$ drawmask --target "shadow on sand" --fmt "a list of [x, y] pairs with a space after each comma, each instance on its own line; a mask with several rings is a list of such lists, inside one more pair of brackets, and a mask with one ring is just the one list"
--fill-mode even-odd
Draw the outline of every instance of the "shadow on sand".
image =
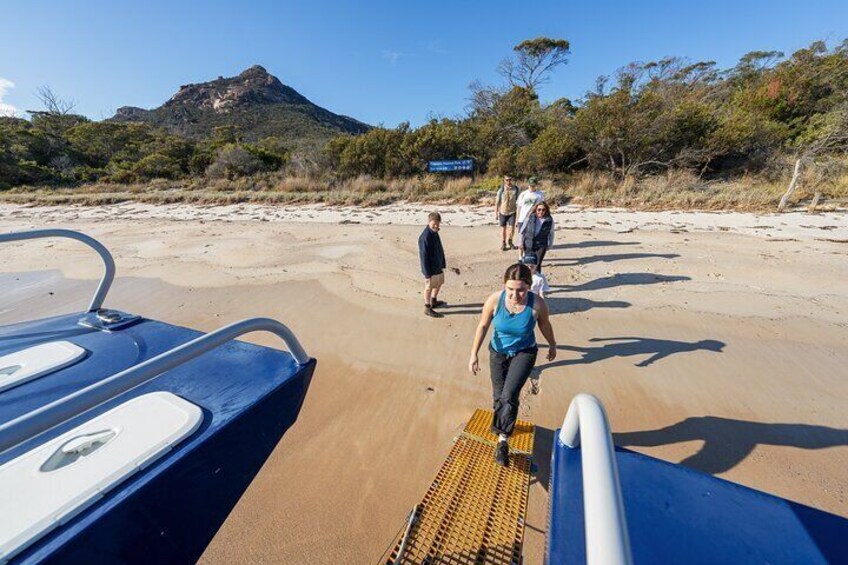
[[578, 292], [599, 290], [624, 286], [631, 286], [657, 284], [672, 282], [688, 281], [692, 279], [687, 276], [671, 276], [648, 273], [620, 273], [608, 277], [604, 277], [590, 281], [577, 285], [552, 285], [549, 294], [554, 294], [568, 292]]
[[704, 340], [693, 342], [637, 337], [611, 337], [609, 338], [591, 338], [589, 342], [614, 342], [595, 347], [582, 347], [566, 345], [558, 345], [557, 349], [561, 350], [578, 352], [582, 354], [582, 358], [557, 361], [537, 367], [542, 370], [559, 366], [588, 364], [608, 359], [614, 357], [622, 357], [648, 355], [647, 358], [634, 365], [638, 367], [646, 367], [670, 355], [701, 350], [717, 352], [721, 352], [726, 344], [716, 340]]
[[658, 258], [672, 259], [679, 257], [679, 254], [634, 253], [624, 253], [620, 254], [597, 255], [568, 259], [559, 259], [547, 262], [548, 266], [574, 266], [600, 262], [605, 262], [605, 263], [623, 260], [637, 259]]
[[627, 447], [652, 447], [696, 440], [704, 441], [703, 446], [698, 452], [682, 461], [682, 465], [711, 474], [723, 473], [733, 468], [750, 454], [757, 445], [789, 446], [804, 449], [820, 449], [848, 445], [848, 430], [808, 424], [761, 423], [709, 416], [688, 418], [675, 424], [660, 429], [613, 434], [616, 445]]
[[554, 430], [553, 430], [536, 425], [535, 430], [533, 452], [532, 456], [535, 467], [535, 474], [530, 484], [539, 483], [547, 492], [549, 488], [551, 468], [550, 468], [554, 435]]
[[483, 303], [470, 303], [466, 304], [450, 304], [436, 309], [445, 316], [460, 315], [479, 315], [482, 311]]
[[605, 241], [600, 240], [596, 241], [586, 241], [574, 243], [568, 243], [552, 245], [551, 250], [564, 249], [590, 248], [599, 247], [633, 245], [638, 245], [642, 242], [631, 242]]
[[584, 312], [594, 308], [626, 308], [631, 306], [631, 303], [624, 301], [597, 301], [581, 298], [570, 298], [553, 297], [549, 295], [544, 299], [547, 304], [551, 315], [566, 313], [575, 313]]

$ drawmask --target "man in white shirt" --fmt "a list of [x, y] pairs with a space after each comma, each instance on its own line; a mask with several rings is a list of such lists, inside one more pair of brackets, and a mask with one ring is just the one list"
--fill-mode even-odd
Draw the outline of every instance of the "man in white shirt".
[[522, 223], [525, 221], [528, 215], [535, 207], [539, 203], [543, 201], [543, 192], [537, 189], [537, 179], [531, 176], [528, 182], [528, 188], [520, 193], [517, 198], [517, 228], [520, 233]]

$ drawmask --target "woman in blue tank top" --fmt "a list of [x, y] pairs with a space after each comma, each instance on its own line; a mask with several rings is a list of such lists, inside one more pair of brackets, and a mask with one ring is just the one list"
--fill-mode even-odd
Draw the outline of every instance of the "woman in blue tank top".
[[530, 292], [532, 277], [530, 269], [524, 264], [515, 264], [507, 268], [504, 277], [504, 289], [489, 296], [484, 305], [481, 319], [475, 335], [468, 369], [475, 375], [479, 370], [478, 352], [491, 324], [495, 326], [489, 346], [491, 379], [493, 387], [493, 414], [492, 431], [499, 436], [495, 454], [496, 461], [505, 467], [508, 463], [508, 438], [513, 432], [518, 412], [520, 391], [526, 382], [534, 366], [538, 350], [535, 337], [536, 324], [548, 343], [547, 361], [552, 361], [556, 356], [556, 342], [544, 299]]

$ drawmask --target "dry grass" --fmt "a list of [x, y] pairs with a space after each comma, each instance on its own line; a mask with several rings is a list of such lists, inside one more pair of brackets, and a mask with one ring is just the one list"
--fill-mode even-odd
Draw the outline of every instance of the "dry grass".
[[[69, 188], [22, 187], [0, 192], [0, 201], [27, 204], [63, 205], [100, 205], [131, 201], [155, 204], [180, 203], [219, 205], [242, 203], [282, 204], [317, 203], [340, 205], [378, 206], [400, 201], [472, 204], [492, 204], [500, 180], [495, 177], [444, 177], [429, 175], [415, 178], [384, 180], [363, 176], [343, 181], [265, 173], [238, 179], [192, 179], [181, 181], [155, 180], [146, 184], [119, 185], [113, 184], [91, 184]], [[690, 172], [678, 170], [650, 177], [617, 179], [606, 173], [582, 172], [566, 177], [542, 180], [541, 187], [550, 203], [554, 205], [570, 202], [593, 207], [618, 207], [649, 210], [684, 209], [774, 211], [789, 179], [774, 181], [745, 177], [729, 181], [705, 182]], [[825, 196], [820, 208], [827, 209], [848, 203], [848, 173], [818, 184]], [[813, 197], [814, 178], [804, 180], [792, 200], [793, 205], [804, 205]]]
[[[637, 179], [631, 177], [620, 180], [603, 173], [585, 172], [575, 175], [565, 190], [544, 182], [543, 187], [553, 200], [569, 197], [573, 203], [589, 206], [604, 207], [618, 207], [645, 210], [709, 210], [774, 211], [788, 184], [788, 178], [777, 182], [751, 177], [746, 177], [725, 181], [704, 181], [689, 171], [675, 170], [663, 175], [658, 175]], [[823, 202], [822, 209], [844, 206], [848, 201], [848, 183], [836, 182], [822, 188], [827, 200]], [[811, 200], [814, 193], [803, 185], [791, 198], [792, 205], [801, 205]]]

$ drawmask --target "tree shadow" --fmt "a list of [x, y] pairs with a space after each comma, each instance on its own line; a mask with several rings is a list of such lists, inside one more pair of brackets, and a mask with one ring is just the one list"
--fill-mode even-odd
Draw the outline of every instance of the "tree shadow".
[[470, 303], [466, 304], [450, 304], [436, 309], [445, 316], [460, 315], [479, 315], [482, 311], [483, 303]]
[[615, 357], [623, 357], [645, 355], [650, 356], [634, 365], [637, 367], [646, 367], [672, 354], [690, 352], [701, 350], [717, 352], [721, 352], [726, 344], [716, 340], [702, 340], [695, 342], [687, 342], [661, 339], [634, 337], [612, 337], [608, 338], [591, 338], [589, 342], [615, 342], [596, 347], [582, 347], [566, 345], [558, 345], [557, 349], [582, 353], [582, 358], [556, 361], [537, 367], [542, 370], [559, 366], [589, 364]]
[[548, 266], [574, 266], [600, 262], [605, 262], [605, 263], [623, 260], [653, 258], [660, 258], [671, 259], [679, 257], [681, 255], [671, 253], [667, 254], [645, 253], [623, 253], [620, 254], [596, 255], [563, 260], [561, 259], [556, 262], [552, 261], [548, 261]]
[[620, 273], [607, 277], [603, 277], [577, 285], [552, 285], [550, 293], [552, 294], [568, 292], [577, 292], [599, 290], [623, 286], [630, 286], [656, 284], [671, 282], [690, 281], [692, 277], [684, 276], [673, 276], [661, 275], [650, 273]]
[[574, 243], [554, 244], [550, 249], [554, 250], [559, 249], [592, 248], [593, 247], [618, 246], [631, 245], [640, 245], [642, 242], [630, 242], [608, 241], [594, 240], [596, 241], [586, 241]]
[[553, 430], [536, 425], [535, 430], [532, 459], [535, 466], [535, 473], [530, 484], [538, 483], [548, 492], [550, 485], [551, 461], [554, 436], [554, 430]]
[[594, 301], [589, 299], [579, 298], [566, 298], [546, 296], [545, 300], [551, 315], [566, 313], [575, 313], [584, 312], [594, 308], [626, 308], [631, 306], [631, 303], [623, 301]]
[[704, 441], [703, 447], [696, 453], [681, 461], [682, 465], [712, 474], [718, 474], [730, 470], [746, 458], [758, 444], [795, 447], [805, 449], [820, 449], [848, 445], [848, 430], [808, 424], [761, 423], [709, 416], [691, 417], [672, 425], [653, 430], [619, 433], [614, 433], [614, 440], [617, 445], [629, 447], [652, 447], [697, 440]]

